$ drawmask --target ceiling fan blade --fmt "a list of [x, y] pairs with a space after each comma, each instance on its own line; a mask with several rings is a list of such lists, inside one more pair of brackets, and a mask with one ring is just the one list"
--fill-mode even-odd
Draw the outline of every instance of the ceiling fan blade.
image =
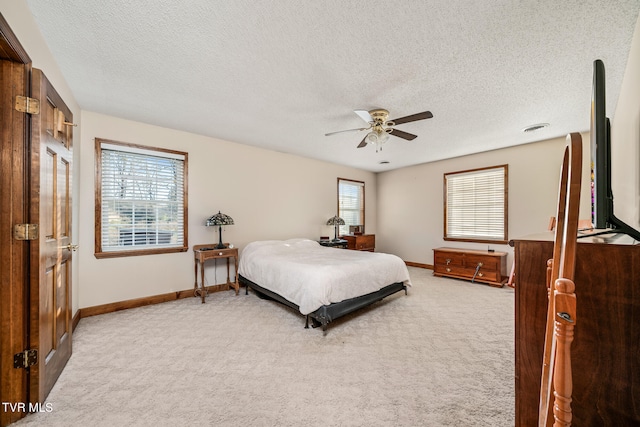
[[363, 139], [357, 147], [358, 148], [362, 148], [366, 146], [367, 144], [366, 139], [366, 135], [364, 139], [363, 137]]
[[413, 134], [402, 131], [394, 128], [389, 132], [390, 134], [410, 141], [416, 138], [418, 136]]
[[354, 110], [354, 112], [366, 122], [369, 123], [374, 121], [370, 114], [367, 110]]
[[351, 129], [339, 131], [327, 133], [326, 132], [325, 136], [330, 136], [336, 134], [348, 132], [362, 131], [370, 128], [358, 128], [356, 129]]
[[392, 120], [391, 120], [395, 125], [415, 121], [427, 119], [434, 117], [430, 111], [424, 111], [426, 112], [419, 113], [404, 117]]

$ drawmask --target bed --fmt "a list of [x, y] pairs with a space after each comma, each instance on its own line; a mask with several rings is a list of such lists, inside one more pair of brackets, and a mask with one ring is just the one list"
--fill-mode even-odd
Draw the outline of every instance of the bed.
[[322, 330], [326, 334], [328, 324], [333, 320], [364, 307], [402, 290], [406, 293], [411, 284], [406, 264], [399, 257], [389, 254], [346, 250], [321, 246], [318, 242], [307, 239], [253, 241], [243, 249], [239, 264], [239, 279], [241, 283], [257, 292], [259, 296], [271, 298], [296, 310], [306, 317], [305, 327], [308, 328], [310, 319], [314, 327], [322, 326]]

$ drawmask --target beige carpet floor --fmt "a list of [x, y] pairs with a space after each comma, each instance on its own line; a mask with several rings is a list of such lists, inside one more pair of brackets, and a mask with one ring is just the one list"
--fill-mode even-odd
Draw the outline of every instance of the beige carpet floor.
[[196, 297], [82, 319], [74, 333], [73, 356], [47, 399], [51, 412], [33, 413], [14, 425], [19, 426], [496, 426], [514, 426], [514, 291], [509, 288], [497, 288], [456, 280], [433, 277], [430, 270], [410, 268], [413, 285], [406, 297], [402, 292], [331, 324], [326, 336], [318, 329], [304, 329], [304, 317], [290, 309], [252, 294], [225, 292], [211, 294], [204, 305]]

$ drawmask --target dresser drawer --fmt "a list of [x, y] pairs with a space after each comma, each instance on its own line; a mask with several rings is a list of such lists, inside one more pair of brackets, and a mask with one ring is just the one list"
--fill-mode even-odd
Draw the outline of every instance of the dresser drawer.
[[445, 248], [434, 249], [434, 275], [448, 277], [470, 280], [489, 284], [493, 286], [501, 287], [506, 281], [506, 260], [507, 254], [503, 252], [493, 252], [463, 249]]
[[375, 247], [375, 234], [369, 234], [367, 235], [343, 235], [342, 238], [348, 241], [347, 249], [366, 251], [374, 251]]
[[476, 265], [481, 264], [481, 267], [486, 270], [497, 270], [499, 265], [499, 260], [494, 257], [485, 257], [474, 255], [467, 255], [465, 258], [466, 262], [466, 266], [472, 267], [478, 266]]
[[434, 265], [456, 266], [463, 267], [463, 257], [461, 254], [457, 254], [448, 252], [435, 252], [434, 257]]
[[466, 267], [462, 267], [439, 265], [434, 266], [434, 274], [439, 274], [447, 276], [454, 276], [465, 279], [472, 279], [476, 281], [485, 281], [494, 282], [498, 281], [498, 275], [497, 271], [485, 270], [481, 267], [476, 274], [476, 268]]
[[373, 235], [362, 235], [364, 236], [359, 236], [356, 240], [356, 249], [361, 250], [373, 250], [375, 247], [375, 236]]

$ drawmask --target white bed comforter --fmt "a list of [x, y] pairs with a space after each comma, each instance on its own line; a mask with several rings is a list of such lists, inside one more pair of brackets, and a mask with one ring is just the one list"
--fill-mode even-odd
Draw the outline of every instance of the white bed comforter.
[[242, 252], [239, 263], [239, 274], [257, 284], [278, 294], [299, 306], [303, 315], [309, 314], [322, 306], [373, 292], [393, 283], [402, 282], [406, 285], [411, 285], [408, 271], [404, 262], [395, 255], [347, 250], [325, 247], [314, 241], [306, 239], [292, 239], [283, 241], [258, 241], [248, 244]]

